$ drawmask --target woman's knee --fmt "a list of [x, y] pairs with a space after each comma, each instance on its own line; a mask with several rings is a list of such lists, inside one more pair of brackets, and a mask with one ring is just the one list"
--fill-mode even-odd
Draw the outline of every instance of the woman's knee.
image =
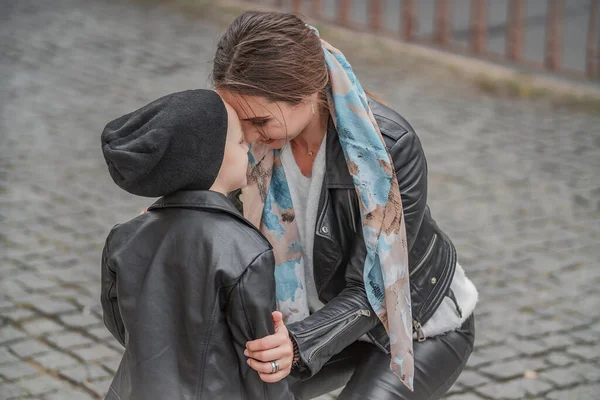
[[459, 329], [419, 342], [414, 342], [415, 360], [415, 368], [414, 393], [407, 389], [389, 369], [389, 357], [377, 351], [372, 353], [362, 361], [355, 371], [347, 386], [337, 400], [373, 399], [380, 400], [436, 400], [441, 398], [452, 386], [464, 368], [473, 349], [475, 333], [474, 317], [470, 316]]

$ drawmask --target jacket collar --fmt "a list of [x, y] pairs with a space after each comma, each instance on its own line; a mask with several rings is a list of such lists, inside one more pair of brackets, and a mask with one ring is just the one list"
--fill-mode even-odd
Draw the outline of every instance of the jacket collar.
[[328, 188], [334, 188], [341, 189], [354, 188], [354, 183], [349, 171], [343, 150], [338, 138], [338, 134], [331, 117], [329, 119], [326, 140], [326, 164], [325, 183]]
[[161, 208], [171, 208], [175, 207], [180, 208], [191, 208], [210, 209], [230, 213], [241, 217], [240, 213], [225, 195], [217, 192], [206, 190], [181, 190], [162, 197], [149, 207], [149, 210]]

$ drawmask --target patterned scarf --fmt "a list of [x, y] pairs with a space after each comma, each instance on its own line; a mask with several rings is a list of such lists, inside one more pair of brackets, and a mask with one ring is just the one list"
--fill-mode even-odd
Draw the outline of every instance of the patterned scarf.
[[[391, 349], [391, 369], [409, 389], [413, 390], [414, 367], [412, 329], [412, 319], [405, 226], [399, 189], [392, 161], [370, 108], [364, 91], [343, 54], [322, 39], [322, 45], [330, 77], [329, 107], [359, 200], [363, 231], [367, 252], [364, 268], [364, 283], [369, 302], [389, 334]], [[243, 191], [244, 216], [258, 226], [273, 246], [276, 265], [275, 271], [277, 304], [287, 324], [308, 317], [309, 312], [303, 266], [303, 250], [296, 221], [290, 192], [280, 156], [280, 150], [274, 150], [256, 142], [250, 148], [248, 185]]]

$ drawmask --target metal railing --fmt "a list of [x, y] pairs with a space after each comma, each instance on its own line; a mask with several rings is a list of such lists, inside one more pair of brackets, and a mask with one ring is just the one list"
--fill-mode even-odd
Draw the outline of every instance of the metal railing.
[[[293, 12], [349, 28], [371, 32], [411, 42], [433, 46], [447, 50], [514, 64], [592, 80], [600, 80], [600, 43], [599, 26], [600, 0], [528, 0], [493, 0], [462, 0], [362, 0], [361, 4], [356, 0], [253, 0], [257, 2], [273, 5], [280, 9]], [[432, 19], [430, 32], [419, 32], [419, 23], [423, 23], [423, 16], [417, 11], [429, 2], [429, 15], [424, 17]], [[537, 42], [526, 50], [526, 37], [529, 33], [527, 29], [536, 31]], [[491, 8], [492, 4], [495, 20], [500, 11], [505, 11], [502, 22], [490, 24]], [[457, 14], [462, 17], [464, 26], [453, 29], [453, 17]], [[565, 15], [569, 16], [569, 43], [565, 43]], [[565, 49], [575, 54], [567, 56], [570, 66], [564, 64]], [[539, 53], [543, 46], [543, 55], [536, 60], [530, 53]], [[496, 45], [494, 49], [488, 47], [492, 35]], [[358, 6], [363, 7], [363, 13], [356, 18]], [[504, 48], [498, 49], [498, 37]], [[580, 32], [580, 38], [573, 34], [574, 30]], [[468, 13], [468, 24], [463, 20]], [[537, 8], [532, 16], [532, 7]], [[506, 11], [498, 8], [506, 6]], [[543, 40], [540, 34], [543, 29]]]

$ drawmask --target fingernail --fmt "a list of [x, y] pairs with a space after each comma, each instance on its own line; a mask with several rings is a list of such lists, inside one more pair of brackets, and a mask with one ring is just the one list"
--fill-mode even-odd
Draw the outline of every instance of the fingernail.
[[251, 365], [250, 361], [248, 358], [247, 363], [249, 365]]
[[248, 357], [249, 355], [249, 354], [248, 350], [244, 350], [244, 355]]

